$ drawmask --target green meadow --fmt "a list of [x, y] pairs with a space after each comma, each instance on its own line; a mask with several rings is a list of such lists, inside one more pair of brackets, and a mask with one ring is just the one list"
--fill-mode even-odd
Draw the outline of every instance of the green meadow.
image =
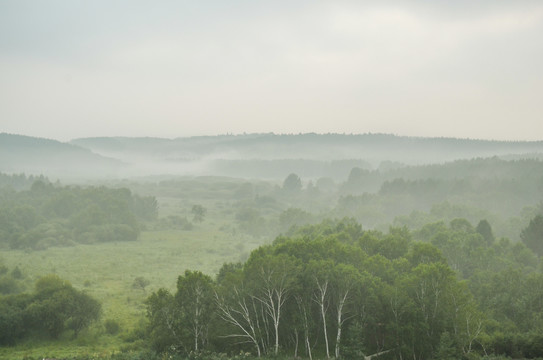
[[[199, 270], [210, 275], [215, 275], [223, 263], [242, 260], [249, 250], [260, 244], [253, 239], [240, 234], [236, 236], [216, 230], [195, 228], [191, 231], [166, 230], [162, 231], [143, 231], [138, 241], [130, 242], [104, 243], [89, 245], [80, 244], [70, 247], [53, 247], [40, 251], [0, 250], [0, 257], [9, 268], [19, 267], [24, 273], [26, 287], [30, 290], [37, 279], [45, 274], [53, 273], [68, 281], [75, 287], [102, 301], [102, 322], [91, 327], [85, 335], [73, 340], [66, 338], [54, 343], [47, 341], [40, 342], [35, 340], [21, 344], [13, 348], [0, 348], [0, 357], [8, 359], [44, 355], [50, 348], [54, 356], [61, 357], [76, 353], [85, 354], [96, 352], [112, 352], [119, 349], [130, 334], [145, 317], [145, 308], [144, 301], [149, 294], [162, 287], [172, 290], [175, 289], [177, 277], [187, 269]], [[102, 323], [109, 319], [114, 320], [119, 324], [121, 330], [118, 336], [104, 336]], [[134, 280], [139, 277], [149, 280], [149, 285], [143, 289], [134, 287]], [[245, 236], [247, 241], [240, 242]]]

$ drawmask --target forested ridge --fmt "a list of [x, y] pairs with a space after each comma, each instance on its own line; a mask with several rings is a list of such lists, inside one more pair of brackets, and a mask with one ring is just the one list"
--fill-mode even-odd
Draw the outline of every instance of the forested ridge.
[[124, 137], [82, 138], [65, 143], [53, 140], [4, 133], [0, 133], [0, 172], [43, 174], [52, 178], [73, 181], [156, 175], [215, 175], [251, 179], [281, 179], [293, 171], [304, 177], [330, 177], [337, 181], [345, 178], [351, 168], [356, 166], [370, 170], [386, 170], [388, 165], [420, 165], [465, 159], [498, 156], [505, 159], [542, 159], [543, 141], [499, 141], [468, 139], [409, 137], [386, 134], [275, 134], [271, 133], [255, 134], [186, 137], [173, 139], [145, 137], [136, 138]]

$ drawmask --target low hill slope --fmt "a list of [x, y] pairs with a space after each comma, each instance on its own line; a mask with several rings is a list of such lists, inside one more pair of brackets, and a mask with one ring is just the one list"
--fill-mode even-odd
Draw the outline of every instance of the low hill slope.
[[73, 144], [63, 143], [55, 140], [3, 133], [0, 133], [0, 172], [10, 173], [42, 174], [54, 178], [66, 178], [75, 179], [109, 177], [116, 175], [123, 164], [119, 161], [96, 154], [89, 150]]

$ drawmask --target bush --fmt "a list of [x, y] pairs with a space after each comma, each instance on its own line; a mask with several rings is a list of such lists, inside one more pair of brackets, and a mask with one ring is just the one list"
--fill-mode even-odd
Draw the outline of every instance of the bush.
[[111, 335], [115, 335], [118, 334], [121, 329], [121, 328], [118, 322], [112, 319], [107, 319], [104, 323], [104, 327], [107, 334]]

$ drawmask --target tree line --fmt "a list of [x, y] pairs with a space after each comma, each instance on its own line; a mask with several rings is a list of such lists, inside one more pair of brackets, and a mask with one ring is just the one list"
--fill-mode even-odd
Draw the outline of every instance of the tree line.
[[231, 353], [249, 352], [256, 357], [279, 354], [308, 358], [352, 358], [415, 359], [478, 358], [487, 354], [532, 357], [543, 357], [543, 281], [538, 256], [522, 243], [513, 244], [506, 239], [495, 239], [489, 223], [484, 219], [474, 226], [465, 219], [430, 224], [416, 231], [391, 227], [388, 233], [364, 229], [353, 220], [345, 219], [300, 227], [288, 236], [279, 236], [273, 243], [254, 250], [246, 263], [225, 263], [215, 278], [190, 269], [178, 278], [176, 293], [160, 288], [146, 300], [148, 322], [147, 333], [154, 350], [186, 355], [204, 350]]
[[116, 189], [101, 187], [62, 186], [58, 184], [52, 184], [44, 178], [33, 182], [28, 190], [16, 191], [8, 187], [0, 188], [0, 246], [16, 249], [43, 249], [52, 245], [64, 246], [76, 243], [89, 243], [113, 241], [128, 241], [137, 239], [141, 230], [141, 222], [157, 218], [158, 205], [155, 197], [141, 197], [124, 188]]

